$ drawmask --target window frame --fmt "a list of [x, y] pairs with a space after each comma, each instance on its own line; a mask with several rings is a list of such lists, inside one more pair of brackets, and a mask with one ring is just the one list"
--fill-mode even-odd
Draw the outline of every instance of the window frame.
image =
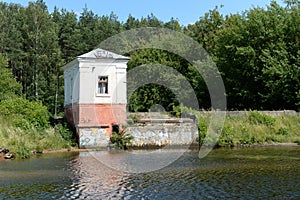
[[[107, 75], [98, 75], [96, 81], [96, 96], [110, 96], [110, 77]], [[101, 81], [100, 79], [102, 78], [106, 78], [107, 80], [106, 82], [102, 82], [108, 84], [106, 85], [106, 89], [107, 93], [100, 93], [99, 86], [99, 82]]]

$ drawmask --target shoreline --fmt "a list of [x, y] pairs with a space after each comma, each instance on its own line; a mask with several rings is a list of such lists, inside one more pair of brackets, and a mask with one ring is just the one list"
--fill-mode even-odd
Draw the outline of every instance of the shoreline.
[[[295, 143], [290, 142], [286, 143], [266, 143], [260, 144], [260, 143], [248, 145], [240, 144], [234, 146], [229, 148], [237, 148], [254, 147], [297, 147], [295, 146], [300, 147], [300, 145], [299, 143]], [[82, 148], [84, 149], [74, 148], [68, 149], [64, 148], [66, 149], [49, 150], [45, 150], [41, 153], [44, 154], [58, 153], [73, 152], [88, 152], [93, 151], [91, 152], [100, 151], [107, 151], [103, 149], [100, 150], [95, 148]], [[137, 149], [128, 149], [131, 150], [151, 150], [164, 148], [165, 147], [158, 148], [160, 147], [152, 148], [141, 148], [141, 147]], [[181, 149], [176, 146], [173, 148], [171, 146], [166, 149], [179, 149]], [[200, 147], [195, 147], [195, 146], [191, 148], [188, 149], [197, 149]], [[229, 147], [213, 147], [216, 148], [227, 148]]]
[[[299, 143], [287, 142], [285, 143], [264, 143], [260, 144], [260, 143], [248, 145], [250, 147], [268, 147], [268, 146], [272, 147], [273, 145], [273, 147], [280, 146], [278, 147], [283, 146], [299, 146], [300, 148], [300, 144]], [[239, 146], [243, 146], [244, 145], [239, 145]], [[238, 146], [234, 146], [237, 147], [238, 147]], [[246, 144], [245, 146], [247, 146]]]
[[[225, 148], [249, 148], [272, 147], [300, 147], [300, 144], [298, 143], [286, 142], [288, 143], [264, 143], [260, 144], [260, 143], [248, 145], [240, 144], [234, 146], [228, 147], [217, 147], [219, 146], [214, 147], [214, 149]], [[64, 149], [49, 150], [45, 150], [41, 153], [33, 153], [33, 155], [37, 155], [61, 153], [66, 153], [71, 152], [69, 153], [76, 152], [89, 152], [104, 151], [108, 151], [104, 149], [101, 149], [101, 150], [94, 148], [81, 148], [83, 149], [75, 148], [67, 149], [69, 148], [62, 148]], [[133, 149], [129, 149], [129, 151], [140, 150], [150, 150], [161, 149], [165, 147], [157, 148], [158, 147], [154, 148], [143, 148]], [[4, 158], [4, 154], [0, 153], [0, 162], [2, 161], [11, 160], [15, 160], [15, 158], [13, 159], [6, 159]], [[173, 147], [171, 146], [166, 149], [181, 149], [177, 146]], [[194, 147], [189, 148], [189, 150], [195, 150], [200, 148], [198, 147], [192, 146]]]

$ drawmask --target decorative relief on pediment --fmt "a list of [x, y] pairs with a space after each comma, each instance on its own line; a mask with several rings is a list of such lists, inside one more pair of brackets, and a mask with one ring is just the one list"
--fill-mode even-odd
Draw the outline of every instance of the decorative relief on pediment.
[[95, 50], [94, 54], [96, 58], [113, 58], [113, 54], [110, 52], [106, 51], [102, 49], [98, 49], [96, 50]]

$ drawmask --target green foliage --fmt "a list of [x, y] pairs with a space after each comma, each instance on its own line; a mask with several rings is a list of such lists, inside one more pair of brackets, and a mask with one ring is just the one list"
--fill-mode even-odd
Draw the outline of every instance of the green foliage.
[[219, 29], [221, 29], [224, 22], [224, 18], [223, 17], [218, 10], [218, 7], [216, 7], [212, 10], [210, 10], [203, 15], [205, 16], [201, 16], [200, 19], [193, 24], [190, 24], [186, 27], [184, 27], [184, 33], [192, 37], [201, 44], [202, 47], [206, 49], [210, 54], [211, 52], [212, 54], [215, 43], [215, 38], [214, 38]]
[[14, 153], [18, 156], [16, 157], [22, 159], [30, 158], [32, 154], [32, 153], [26, 146], [25, 148], [25, 144], [19, 144], [16, 148]]
[[297, 99], [296, 95], [297, 91], [300, 86], [299, 77], [299, 47], [299, 35], [295, 34], [299, 31], [300, 14], [299, 16], [299, 6], [291, 7], [281, 7], [273, 0], [267, 9], [255, 8], [249, 10], [240, 15], [235, 15], [227, 16], [220, 30], [216, 34], [216, 45], [213, 51], [218, 66], [223, 76], [227, 92], [229, 107], [235, 109], [266, 109], [270, 110], [283, 109], [297, 109]]
[[75, 135], [72, 131], [70, 127], [71, 126], [67, 124], [69, 123], [64, 122], [62, 123], [56, 124], [54, 128], [56, 133], [60, 134], [64, 140], [69, 141], [71, 146], [77, 146], [77, 143]]
[[217, 134], [209, 134], [207, 133], [210, 121], [211, 114], [207, 111], [196, 111], [186, 107], [182, 106], [183, 107], [174, 107], [174, 115], [180, 117], [182, 113], [190, 113], [195, 114], [198, 118], [198, 125], [199, 141], [200, 145], [214, 145], [216, 141], [216, 146], [225, 147], [231, 147], [239, 145], [248, 145], [268, 143], [281, 142], [295, 142], [300, 141], [300, 137], [299, 133], [300, 127], [300, 117], [296, 116], [289, 115], [277, 116], [271, 116], [264, 114], [262, 114], [257, 111], [249, 111], [248, 113], [241, 115], [227, 115], [225, 121], [220, 137], [217, 139]]
[[124, 130], [119, 133], [113, 132], [111, 137], [110, 140], [112, 143], [113, 144], [121, 149], [125, 149], [126, 150], [129, 145], [130, 145], [133, 138], [133, 136], [128, 134], [127, 134]]
[[[184, 80], [180, 77], [175, 75], [178, 73], [186, 74], [188, 69], [188, 63], [184, 60], [178, 56], [169, 52], [158, 49], [144, 49], [131, 52], [131, 59], [128, 63], [128, 70], [137, 70], [133, 73], [129, 74], [128, 79], [128, 91], [134, 90], [137, 80], [149, 81], [151, 83], [146, 84], [134, 91], [129, 100], [129, 107], [130, 111], [148, 111], [153, 105], [158, 104], [163, 106], [167, 111], [171, 110], [173, 105], [178, 105], [178, 101], [175, 94], [181, 94], [183, 97], [187, 91], [183, 82]], [[143, 71], [139, 71], [139, 69], [133, 69], [139, 66], [143, 66]], [[137, 78], [134, 74], [139, 74]], [[173, 67], [174, 71], [170, 71]]]
[[273, 126], [275, 124], [276, 120], [276, 119], [266, 114], [259, 113], [258, 111], [251, 111], [249, 114], [248, 118], [249, 118], [250, 123], [257, 124], [262, 124], [268, 126]]
[[[49, 13], [46, 5], [43, 1], [30, 2], [27, 7], [17, 4], [0, 2], [0, 50], [7, 60], [0, 58], [0, 100], [14, 98], [22, 92], [26, 99], [33, 100], [40, 100], [54, 116], [63, 112], [64, 93], [63, 86], [63, 72], [61, 66], [75, 57], [95, 48], [102, 41], [122, 31], [142, 27], [162, 27], [181, 32], [191, 37], [204, 47], [218, 66], [225, 84], [229, 109], [256, 109], [263, 110], [291, 109], [298, 110], [300, 103], [299, 91], [300, 57], [299, 51], [300, 47], [299, 37], [300, 27], [299, 2], [292, 0], [285, 1], [286, 6], [281, 6], [274, 1], [266, 9], [258, 8], [252, 8], [239, 14], [234, 14], [223, 16], [217, 6], [200, 17], [195, 23], [184, 26], [180, 25], [178, 21], [172, 18], [167, 22], [162, 22], [152, 14], [148, 16], [137, 19], [129, 15], [125, 23], [120, 22], [118, 17], [114, 14], [100, 16], [85, 7], [79, 15], [72, 11], [55, 8], [53, 13]], [[186, 78], [192, 87], [202, 108], [210, 109], [210, 98], [206, 85], [198, 71], [185, 60], [177, 55], [158, 49], [143, 49], [127, 53], [132, 58], [128, 64], [128, 70], [144, 64], [160, 64], [168, 66], [176, 70]], [[163, 105], [167, 110], [171, 110], [173, 105], [178, 105], [173, 91], [158, 85], [149, 84], [138, 90], [131, 96], [129, 109], [133, 111], [147, 111], [152, 105], [157, 104]], [[165, 80], [172, 84], [176, 79], [169, 73], [158, 73], [157, 79]], [[163, 46], [161, 41], [171, 39], [167, 36], [157, 35], [156, 44]], [[179, 50], [184, 51], [185, 47], [181, 45]], [[171, 48], [177, 48], [174, 41]], [[12, 80], [11, 71], [16, 78]], [[137, 42], [148, 42], [147, 39]], [[144, 33], [145, 37], [152, 33]], [[16, 80], [21, 84], [22, 89]]]
[[242, 145], [248, 145], [255, 144], [256, 142], [256, 141], [255, 137], [248, 133], [243, 133], [241, 138], [239, 139], [239, 143]]
[[13, 76], [13, 75], [10, 69], [6, 67], [8, 67], [8, 65], [7, 60], [2, 56], [4, 55], [0, 54], [0, 102], [3, 100], [11, 99], [16, 98], [16, 97], [21, 95], [21, 91], [22, 87], [16, 80]]
[[280, 127], [277, 132], [278, 135], [289, 135], [289, 132], [287, 128]]
[[23, 130], [29, 130], [34, 127], [34, 125], [30, 123], [27, 119], [25, 119], [23, 115], [15, 114], [9, 116], [13, 117], [12, 118], [12, 121], [11, 119], [13, 126], [14, 126]]
[[207, 132], [208, 126], [203, 117], [199, 117], [198, 120], [198, 129], [199, 139], [199, 143], [202, 144]]
[[236, 134], [235, 131], [235, 129], [231, 126], [226, 125], [226, 126], [223, 127], [222, 133], [218, 141], [218, 145], [220, 146], [233, 147], [235, 145], [234, 142], [234, 138]]
[[31, 102], [23, 98], [14, 98], [16, 99], [12, 99], [1, 101], [0, 104], [0, 115], [5, 116], [12, 119], [14, 123], [14, 125], [21, 128], [28, 129], [32, 127], [43, 129], [49, 127], [49, 117], [47, 109], [45, 106], [43, 106], [41, 102]]
[[[168, 22], [164, 23], [152, 14], [146, 17], [139, 19], [129, 16], [125, 23], [120, 22], [115, 14], [99, 16], [85, 7], [79, 16], [72, 11], [54, 9], [53, 13], [48, 13], [46, 4], [42, 1], [30, 2], [27, 7], [17, 4], [8, 4], [0, 1], [0, 52], [0, 117], [5, 118], [5, 123], [9, 123], [11, 127], [0, 130], [3, 138], [12, 139], [10, 130], [20, 135], [16, 137], [39, 138], [39, 144], [34, 146], [30, 145], [29, 149], [40, 148], [54, 148], [73, 144], [72, 135], [66, 126], [62, 124], [57, 126], [54, 133], [43, 130], [37, 135], [36, 130], [44, 129], [49, 127], [47, 110], [54, 116], [64, 112], [63, 106], [64, 100], [63, 73], [61, 66], [75, 57], [95, 48], [102, 41], [109, 37], [122, 31], [140, 27], [163, 27], [181, 32], [191, 37], [207, 50], [217, 65], [224, 80], [229, 109], [253, 109], [263, 110], [290, 109], [299, 110], [300, 106], [300, 44], [299, 40], [300, 26], [299, 3], [295, 0], [286, 0], [286, 6], [280, 6], [273, 0], [266, 9], [252, 8], [240, 14], [221, 15], [217, 7], [200, 16], [198, 21], [183, 27], [173, 18]], [[158, 49], [142, 49], [127, 53], [132, 58], [128, 64], [128, 71], [145, 64], [150, 66], [149, 71], [144, 71], [145, 76], [152, 72], [155, 76], [149, 78], [153, 81], [163, 81], [176, 87], [168, 88], [154, 84], [147, 84], [135, 91], [129, 99], [129, 110], [134, 111], [147, 111], [155, 104], [162, 105], [166, 110], [170, 111], [180, 103], [174, 93], [179, 92], [183, 98], [187, 98], [191, 92], [195, 92], [200, 106], [208, 110], [211, 106], [210, 97], [205, 83], [200, 73], [187, 61], [176, 54]], [[279, 141], [300, 141], [296, 135], [299, 131], [299, 119], [286, 116], [282, 118], [272, 117], [255, 112], [250, 112], [249, 116], [235, 117], [229, 117], [222, 132], [218, 145], [223, 146]], [[179, 117], [182, 113], [196, 113], [199, 119], [199, 139], [202, 144], [208, 128], [209, 114], [198, 115], [197, 112], [186, 108], [175, 111]], [[187, 90], [184, 84], [175, 85], [181, 80], [168, 71], [155, 71], [158, 64], [168, 66], [184, 76], [194, 91]], [[25, 158], [28, 144], [24, 148], [13, 139], [12, 145], [19, 145], [20, 149], [15, 151]], [[158, 35], [154, 39], [158, 47], [163, 46], [162, 41], [169, 40], [168, 36]], [[208, 66], [199, 62], [195, 62], [205, 70], [209, 70]], [[150, 77], [133, 77], [137, 80], [145, 80]], [[184, 46], [180, 46], [179, 52], [186, 50]], [[61, 145], [56, 146], [54, 141], [61, 141]], [[123, 138], [115, 135], [117, 142]], [[173, 41], [171, 48], [178, 48]], [[214, 135], [207, 141], [214, 141]], [[144, 33], [145, 38], [151, 33]], [[31, 102], [28, 99], [42, 102]], [[138, 42], [147, 42], [147, 39]]]
[[61, 134], [56, 131], [52, 128], [42, 129], [37, 129], [31, 126], [31, 127], [27, 129], [18, 128], [14, 125], [14, 121], [12, 118], [2, 117], [0, 114], [0, 146], [4, 147], [9, 149], [12, 154], [17, 158], [28, 158], [33, 155], [33, 152], [42, 152], [44, 149], [49, 150], [54, 149], [71, 148], [71, 141], [63, 138]]

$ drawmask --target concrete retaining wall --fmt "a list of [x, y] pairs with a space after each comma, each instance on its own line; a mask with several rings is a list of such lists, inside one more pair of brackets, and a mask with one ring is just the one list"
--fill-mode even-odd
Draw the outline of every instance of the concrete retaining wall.
[[197, 144], [198, 140], [198, 129], [197, 124], [193, 123], [184, 122], [180, 123], [155, 123], [151, 123], [142, 125], [136, 124], [131, 126], [126, 129], [127, 133], [131, 134], [133, 136], [132, 147], [144, 147], [148, 146], [159, 147], [168, 145], [175, 146]]

